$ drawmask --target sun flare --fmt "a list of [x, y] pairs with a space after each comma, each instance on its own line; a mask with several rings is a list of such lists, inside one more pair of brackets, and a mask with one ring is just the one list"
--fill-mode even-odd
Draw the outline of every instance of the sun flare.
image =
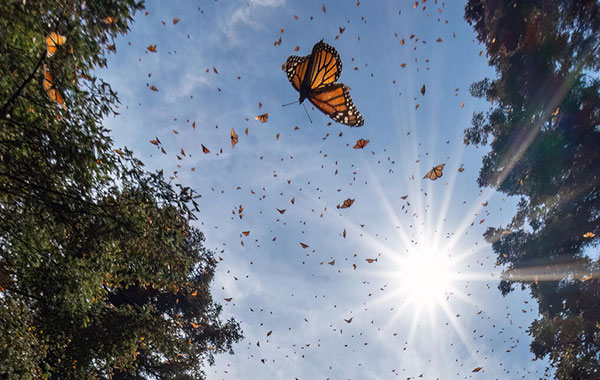
[[444, 302], [452, 291], [452, 281], [453, 267], [449, 258], [431, 248], [425, 248], [416, 250], [409, 253], [401, 260], [398, 276], [399, 286], [409, 302], [424, 306], [434, 306]]

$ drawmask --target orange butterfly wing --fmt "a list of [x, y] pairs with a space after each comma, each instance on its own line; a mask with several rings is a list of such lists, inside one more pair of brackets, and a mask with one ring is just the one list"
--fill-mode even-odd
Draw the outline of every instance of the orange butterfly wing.
[[311, 55], [302, 57], [293, 55], [288, 58], [285, 65], [285, 69], [289, 80], [295, 89], [299, 91], [302, 84], [308, 74], [308, 88], [314, 89], [326, 86], [335, 82], [338, 80], [342, 70], [342, 63], [336, 50], [331, 46], [322, 41], [314, 45]]
[[286, 72], [288, 79], [294, 88], [299, 91], [307, 71], [310, 56], [303, 57], [292, 55], [287, 60], [285, 66]]
[[43, 84], [44, 88], [48, 91], [53, 88], [53, 80], [52, 76], [48, 70], [46, 70], [45, 75], [45, 79], [44, 77]]
[[333, 47], [321, 41], [314, 46], [311, 56], [312, 62], [309, 75], [309, 89], [315, 89], [324, 87], [333, 83], [338, 80], [342, 70], [342, 63], [338, 53]]
[[364, 123], [364, 119], [354, 104], [349, 94], [348, 87], [341, 83], [319, 88], [311, 91], [308, 98], [313, 105], [337, 122], [354, 127], [361, 127]]
[[443, 171], [445, 164], [443, 164], [436, 166], [434, 169], [435, 174], [437, 178], [441, 177], [443, 175]]

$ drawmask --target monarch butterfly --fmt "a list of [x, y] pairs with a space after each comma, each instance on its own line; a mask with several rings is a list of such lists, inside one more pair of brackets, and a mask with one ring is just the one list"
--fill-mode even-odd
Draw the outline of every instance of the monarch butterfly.
[[302, 103], [306, 98], [317, 108], [337, 122], [354, 127], [358, 127], [364, 125], [364, 119], [354, 104], [350, 96], [348, 87], [341, 83], [335, 83], [341, 74], [342, 63], [336, 49], [322, 41], [315, 44], [310, 55], [302, 57], [293, 55], [288, 58], [284, 66], [289, 80], [292, 85], [300, 94], [299, 102]]
[[113, 17], [109, 16], [105, 18], [102, 21], [107, 24], [116, 24], [116, 23], [118, 20], [118, 18]]
[[46, 69], [45, 73], [45, 77], [43, 81], [43, 86], [47, 93], [50, 98], [55, 101], [59, 103], [62, 107], [66, 109], [65, 104], [64, 106], [64, 101], [60, 93], [55, 87], [53, 83], [53, 79], [52, 76], [48, 70]]
[[355, 200], [349, 198], [345, 200], [344, 201], [341, 206], [339, 205], [336, 207], [343, 209], [351, 207]]
[[66, 41], [66, 37], [61, 35], [60, 34], [56, 32], [52, 32], [46, 37], [47, 51], [48, 56], [50, 57], [57, 51], [57, 47], [63, 45]]
[[427, 178], [431, 180], [435, 180], [443, 175], [443, 171], [445, 164], [441, 164], [432, 168], [423, 178]]
[[207, 148], [202, 144], [201, 143], [201, 147], [204, 154], [206, 154], [210, 153], [210, 150]]
[[238, 142], [238, 136], [235, 132], [233, 128], [231, 130], [231, 141], [232, 149]]
[[365, 147], [366, 147], [370, 140], [366, 140], [361, 138], [362, 139], [357, 140], [355, 146], [354, 144], [353, 149], [362, 149]]
[[255, 117], [255, 119], [261, 122], [262, 123], [264, 123], [268, 121], [269, 114], [267, 113], [263, 114], [262, 114]]

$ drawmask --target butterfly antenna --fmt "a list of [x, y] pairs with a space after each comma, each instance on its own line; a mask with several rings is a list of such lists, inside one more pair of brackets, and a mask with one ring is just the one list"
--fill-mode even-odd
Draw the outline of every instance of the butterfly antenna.
[[283, 104], [282, 107], [288, 106], [292, 104], [298, 103], [298, 101], [293, 101], [295, 102], [286, 103], [288, 104]]
[[304, 104], [303, 105], [304, 109], [309, 120], [312, 125], [313, 123], [307, 110]]

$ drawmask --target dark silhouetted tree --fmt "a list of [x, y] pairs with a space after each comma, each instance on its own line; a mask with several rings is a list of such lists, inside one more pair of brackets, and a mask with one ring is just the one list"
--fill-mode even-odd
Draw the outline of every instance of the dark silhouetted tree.
[[212, 253], [203, 247], [204, 235], [190, 224], [197, 209], [194, 190], [166, 182], [161, 173], [148, 173], [126, 148], [116, 149], [102, 124], [103, 118], [113, 113], [118, 100], [108, 84], [94, 76], [93, 68], [106, 65], [106, 56], [114, 47], [114, 37], [127, 31], [134, 12], [144, 7], [136, 0], [5, 0], [0, 7], [0, 379], [203, 379], [202, 364], [213, 361], [213, 355], [231, 350], [232, 344], [242, 338], [238, 322], [220, 320], [221, 306], [212, 301], [209, 287], [216, 263]]
[[504, 228], [489, 228], [485, 234], [498, 256], [498, 262], [507, 266], [500, 287], [503, 294], [510, 292], [516, 282], [529, 289], [538, 302], [540, 317], [530, 326], [529, 331], [533, 338], [531, 349], [537, 358], [549, 357], [559, 380], [600, 379], [600, 283], [597, 247], [600, 237], [600, 82], [598, 76], [600, 65], [600, 2], [592, 0], [468, 0], [465, 18], [474, 27], [479, 41], [485, 45], [489, 62], [496, 70], [496, 78], [483, 80], [472, 85], [471, 92], [475, 96], [487, 99], [492, 105], [490, 112], [474, 114], [472, 127], [465, 131], [465, 143], [470, 144], [490, 144], [491, 150], [484, 158], [478, 181], [480, 186], [493, 187], [508, 195], [521, 197], [512, 223]]

